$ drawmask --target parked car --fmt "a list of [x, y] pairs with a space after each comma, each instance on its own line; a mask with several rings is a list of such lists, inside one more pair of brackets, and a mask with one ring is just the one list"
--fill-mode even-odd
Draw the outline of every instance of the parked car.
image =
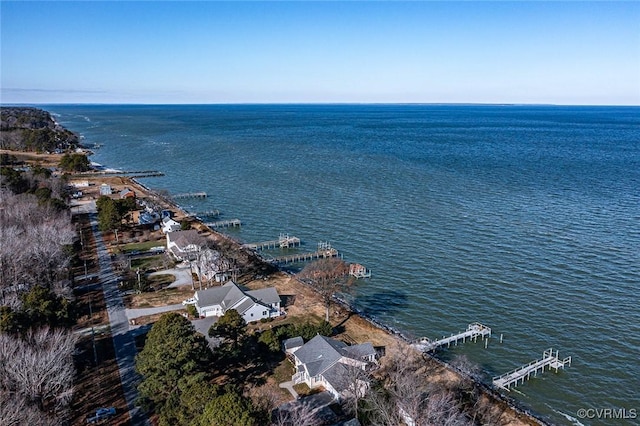
[[183, 299], [182, 304], [185, 305], [195, 304], [196, 302], [195, 298], [190, 298], [188, 299], [184, 300]]
[[116, 415], [116, 411], [115, 407], [108, 407], [106, 408], [101, 408], [97, 409], [93, 415], [87, 417], [87, 424], [95, 424], [112, 417]]

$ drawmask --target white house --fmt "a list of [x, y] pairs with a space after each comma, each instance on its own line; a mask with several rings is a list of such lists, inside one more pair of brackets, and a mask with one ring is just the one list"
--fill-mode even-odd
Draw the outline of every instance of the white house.
[[99, 192], [101, 196], [106, 195], [104, 196], [108, 196], [112, 194], [112, 189], [110, 185], [104, 183], [100, 185], [100, 187]]
[[[350, 377], [358, 377], [349, 370], [355, 369], [364, 370], [369, 363], [376, 362], [376, 353], [371, 343], [366, 343], [350, 346], [340, 341], [323, 336], [318, 335], [292, 353], [296, 371], [292, 378], [293, 384], [306, 383], [310, 388], [323, 387], [339, 399], [343, 393], [348, 393], [353, 386], [354, 381]], [[358, 388], [369, 385], [359, 379]]]
[[265, 318], [276, 317], [280, 315], [280, 298], [275, 288], [268, 288], [250, 291], [244, 291], [237, 286], [232, 280], [225, 284], [225, 285], [195, 292], [194, 296], [196, 309], [201, 317], [217, 316], [221, 316], [231, 309], [235, 309], [243, 318], [247, 323]]
[[169, 216], [164, 216], [162, 219], [162, 232], [166, 234], [177, 231], [181, 230], [181, 224], [178, 222], [174, 220]]
[[191, 260], [195, 259], [200, 248], [195, 242], [200, 238], [196, 230], [187, 230], [185, 231], [175, 231], [166, 234], [167, 242], [167, 251], [171, 253], [178, 261]]

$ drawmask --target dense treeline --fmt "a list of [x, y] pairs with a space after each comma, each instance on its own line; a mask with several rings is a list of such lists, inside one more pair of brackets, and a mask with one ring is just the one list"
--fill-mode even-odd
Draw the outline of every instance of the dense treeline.
[[67, 207], [64, 200], [68, 197], [68, 192], [65, 178], [60, 179], [56, 178], [52, 178], [52, 174], [51, 170], [37, 165], [27, 168], [17, 168], [13, 167], [17, 161], [13, 156], [3, 154], [0, 158], [2, 167], [0, 167], [0, 188], [7, 190], [7, 193], [20, 194], [30, 194], [34, 195], [40, 205], [47, 205], [59, 211], [64, 211]]
[[63, 151], [75, 149], [78, 145], [78, 139], [77, 135], [57, 124], [48, 112], [40, 109], [28, 107], [1, 107], [0, 112], [0, 148], [13, 150], [43, 152]]
[[62, 170], [66, 172], [82, 172], [90, 170], [90, 162], [88, 158], [85, 154], [80, 153], [76, 153], [70, 154], [66, 153], [68, 154], [64, 154], [60, 161], [59, 165]]
[[29, 172], [22, 172], [3, 166], [0, 193], [1, 206], [0, 211], [0, 424], [61, 425], [68, 419], [68, 408], [73, 392], [73, 354], [76, 340], [69, 328], [72, 322], [72, 295], [69, 277], [69, 269], [75, 232], [69, 213], [60, 198], [62, 185], [59, 179], [52, 178], [45, 169], [34, 167]]
[[120, 229], [122, 226], [122, 221], [129, 212], [136, 209], [136, 202], [134, 198], [117, 199], [113, 199], [107, 196], [101, 196], [96, 202], [98, 217], [99, 227], [102, 232], [106, 231]]

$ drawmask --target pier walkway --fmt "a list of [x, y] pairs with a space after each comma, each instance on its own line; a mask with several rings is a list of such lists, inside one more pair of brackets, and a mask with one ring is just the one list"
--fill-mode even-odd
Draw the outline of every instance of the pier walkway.
[[509, 391], [511, 385], [516, 386], [523, 383], [532, 376], [537, 376], [538, 372], [542, 373], [548, 365], [549, 370], [553, 368], [557, 373], [560, 368], [564, 369], [565, 365], [571, 366], [571, 357], [568, 357], [561, 360], [558, 355], [558, 351], [555, 351], [555, 355], [553, 349], [548, 349], [543, 353], [543, 357], [541, 359], [533, 361], [528, 364], [501, 375], [493, 378], [493, 385], [495, 386]]
[[220, 211], [216, 209], [212, 210], [195, 212], [188, 212], [188, 216], [193, 217], [197, 217], [201, 218], [206, 217], [212, 218], [217, 217], [220, 215]]
[[256, 243], [252, 243], [244, 244], [243, 247], [248, 248], [254, 250], [260, 250], [274, 248], [288, 248], [300, 246], [301, 240], [294, 236], [290, 236], [287, 234], [280, 234], [278, 240], [274, 240]]
[[226, 220], [222, 221], [212, 222], [205, 223], [205, 225], [211, 228], [235, 227], [240, 227], [242, 222], [238, 219], [232, 219], [230, 220]]
[[413, 345], [415, 348], [423, 352], [429, 352], [447, 344], [448, 348], [452, 343], [457, 345], [459, 341], [465, 342], [467, 339], [476, 341], [477, 337], [487, 338], [491, 336], [491, 328], [476, 322], [468, 325], [468, 327], [466, 331], [437, 340], [431, 341], [425, 337]]
[[323, 258], [330, 258], [339, 256], [339, 252], [328, 243], [318, 243], [318, 250], [314, 252], [293, 254], [292, 255], [280, 256], [269, 259], [267, 261], [274, 264], [281, 264], [294, 263], [308, 261]]
[[200, 198], [207, 198], [207, 193], [205, 192], [191, 192], [189, 193], [183, 193], [170, 196], [175, 200], [176, 199]]
[[109, 177], [126, 177], [133, 178], [156, 177], [161, 177], [166, 175], [162, 172], [154, 170], [132, 171], [117, 171], [98, 170], [94, 171], [81, 173], [74, 175], [74, 178], [84, 178], [100, 176]]

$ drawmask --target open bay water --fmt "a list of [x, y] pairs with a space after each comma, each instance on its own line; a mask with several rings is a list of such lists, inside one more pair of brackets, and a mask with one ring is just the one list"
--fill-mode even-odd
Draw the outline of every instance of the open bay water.
[[611, 409], [630, 417], [640, 416], [640, 107], [608, 107], [415, 105], [228, 105], [188, 106], [44, 105], [66, 127], [81, 134], [87, 144], [102, 144], [91, 160], [122, 170], [161, 170], [167, 176], [140, 180], [150, 187], [177, 193], [204, 191], [210, 195], [206, 200], [183, 200], [183, 205], [193, 211], [220, 209], [223, 219], [241, 218], [242, 229], [225, 231], [245, 242], [272, 240], [284, 231], [301, 238], [305, 249], [314, 250], [318, 241], [328, 241], [342, 253], [346, 261], [362, 263], [373, 272], [372, 278], [358, 282], [353, 296], [356, 306], [385, 324], [412, 336], [436, 338], [463, 330], [474, 320], [492, 327], [494, 336], [488, 345], [469, 343], [438, 352], [446, 360], [463, 353], [484, 369], [486, 380], [536, 359], [548, 348], [559, 349], [561, 357], [572, 356], [572, 366], [557, 374], [548, 371], [518, 387], [510, 395], [553, 424], [614, 425], [640, 424], [639, 418], [580, 418], [583, 410]]

